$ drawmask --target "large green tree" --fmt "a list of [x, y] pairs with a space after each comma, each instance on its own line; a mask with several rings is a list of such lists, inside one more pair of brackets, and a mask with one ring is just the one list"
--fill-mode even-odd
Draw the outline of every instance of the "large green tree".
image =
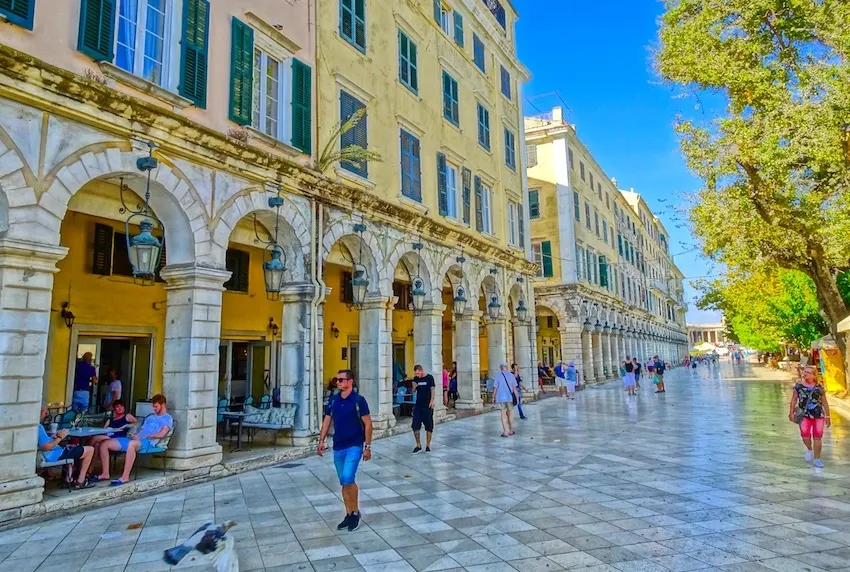
[[705, 120], [680, 120], [676, 126], [689, 167], [705, 182], [694, 198], [690, 216], [694, 232], [701, 238], [704, 252], [733, 271], [769, 266], [801, 271], [814, 283], [819, 309], [845, 359], [845, 370], [850, 374], [847, 334], [837, 332], [837, 324], [850, 313], [837, 285], [837, 276], [848, 268], [850, 217], [848, 150], [848, 127], [850, 116], [850, 4], [847, 0], [665, 0], [656, 63], [659, 73], [697, 99], [723, 99], [722, 111], [706, 112]]

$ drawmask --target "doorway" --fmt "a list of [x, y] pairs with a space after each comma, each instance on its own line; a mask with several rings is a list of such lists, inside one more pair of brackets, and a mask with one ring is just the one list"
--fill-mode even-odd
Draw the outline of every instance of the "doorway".
[[270, 342], [258, 342], [223, 340], [220, 345], [219, 352], [219, 384], [218, 389], [219, 399], [226, 399], [228, 403], [251, 404], [258, 406], [263, 396], [267, 395], [271, 397], [277, 384], [272, 382], [271, 346]]
[[[136, 402], [148, 399], [151, 395], [153, 343], [153, 337], [112, 337], [80, 336], [77, 341], [75, 361], [81, 360], [84, 354], [91, 353], [97, 377], [97, 383], [90, 388], [90, 399], [89, 412], [94, 413], [105, 411], [112, 402], [108, 388], [112, 380], [112, 371], [117, 372], [122, 387], [120, 395], [126, 406], [128, 411], [134, 411]], [[68, 381], [69, 387], [73, 388], [75, 368], [71, 367]]]

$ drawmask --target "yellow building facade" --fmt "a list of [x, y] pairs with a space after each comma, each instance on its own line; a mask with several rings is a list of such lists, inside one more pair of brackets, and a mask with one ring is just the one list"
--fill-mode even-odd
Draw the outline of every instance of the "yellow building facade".
[[[294, 417], [280, 444], [305, 444], [317, 435], [327, 383], [339, 369], [354, 369], [380, 432], [394, 426], [394, 363], [409, 377], [420, 362], [436, 378], [456, 360], [463, 407], [481, 408], [480, 382], [510, 358], [532, 377], [535, 341], [517, 308], [533, 306], [520, 99], [527, 73], [517, 59], [512, 27], [517, 15], [509, 3], [376, 1], [154, 0], [26, 0], [0, 9], [0, 148], [0, 486], [0, 519], [29, 515], [40, 500], [44, 482], [34, 473], [39, 405], [65, 408], [82, 398], [89, 413], [101, 411], [113, 371], [132, 410], [145, 412], [152, 395], [164, 392], [177, 426], [167, 454], [171, 469], [209, 470], [223, 460], [216, 429], [220, 406], [261, 401], [294, 405]], [[164, 241], [155, 274], [141, 285], [129, 255], [143, 217], [154, 221], [153, 235]], [[76, 365], [85, 353], [91, 353], [99, 381], [84, 392], [75, 387]], [[381, 155], [367, 165], [343, 161], [335, 153], [359, 144]], [[285, 264], [282, 282], [267, 286], [272, 246]], [[362, 103], [365, 119], [338, 137], [333, 133]], [[352, 285], [355, 275], [367, 281], [360, 291]]]
[[560, 360], [575, 362], [584, 381], [590, 384], [618, 377], [618, 364], [628, 356], [644, 361], [655, 355], [676, 364], [687, 354], [687, 339], [684, 328], [683, 278], [669, 253], [669, 237], [663, 225], [637, 193], [619, 190], [615, 179], [609, 178], [577, 135], [574, 126], [565, 121], [561, 107], [548, 113], [525, 119], [528, 154], [528, 179], [532, 253], [539, 269], [534, 282], [536, 308], [538, 360], [550, 367]]

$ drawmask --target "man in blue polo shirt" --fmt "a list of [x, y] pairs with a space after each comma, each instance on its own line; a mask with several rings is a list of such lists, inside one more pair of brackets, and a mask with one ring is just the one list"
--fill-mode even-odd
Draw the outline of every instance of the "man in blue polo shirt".
[[87, 412], [89, 408], [90, 396], [90, 389], [97, 381], [97, 375], [96, 370], [92, 363], [93, 356], [91, 352], [86, 352], [76, 363], [72, 404], [72, 410]]
[[321, 430], [317, 452], [321, 457], [327, 449], [325, 442], [332, 422], [335, 430], [333, 443], [334, 463], [342, 489], [342, 493], [346, 511], [345, 519], [337, 526], [337, 530], [347, 529], [351, 532], [359, 528], [361, 519], [359, 508], [359, 491], [355, 482], [356, 472], [361, 458], [367, 461], [371, 459], [372, 424], [368, 405], [364, 397], [353, 391], [354, 377], [351, 370], [340, 370], [335, 380], [339, 393], [331, 398], [327, 406]]

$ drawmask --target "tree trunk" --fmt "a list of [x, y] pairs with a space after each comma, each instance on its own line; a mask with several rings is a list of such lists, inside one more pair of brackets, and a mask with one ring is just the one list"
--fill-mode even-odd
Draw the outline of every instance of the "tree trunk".
[[811, 258], [809, 267], [807, 272], [815, 283], [817, 297], [821, 313], [826, 322], [842, 356], [845, 374], [845, 388], [850, 390], [850, 355], [847, 350], [848, 342], [848, 332], [838, 332], [837, 326], [840, 321], [848, 316], [848, 309], [838, 289], [836, 281], [824, 259], [823, 250], [819, 245], [815, 246], [810, 245]]

